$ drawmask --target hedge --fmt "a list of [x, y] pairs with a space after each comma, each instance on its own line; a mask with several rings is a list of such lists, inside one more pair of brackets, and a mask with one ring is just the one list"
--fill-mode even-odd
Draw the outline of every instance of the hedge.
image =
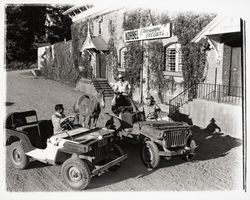
[[62, 82], [70, 85], [75, 86], [78, 81], [79, 81], [80, 77], [79, 69], [75, 68], [72, 51], [72, 46], [71, 41], [67, 41], [69, 42], [63, 42], [57, 43], [46, 48], [44, 55], [42, 56], [46, 58], [41, 64], [42, 64], [41, 72], [42, 70], [42, 75], [48, 78]]

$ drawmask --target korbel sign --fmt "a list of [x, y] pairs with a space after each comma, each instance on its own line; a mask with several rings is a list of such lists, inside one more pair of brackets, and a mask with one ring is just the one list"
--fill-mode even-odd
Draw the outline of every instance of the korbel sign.
[[125, 42], [129, 42], [143, 40], [158, 39], [163, 38], [167, 38], [171, 36], [170, 31], [170, 23], [163, 25], [151, 26], [138, 29], [131, 30], [125, 31], [124, 36], [124, 40]]

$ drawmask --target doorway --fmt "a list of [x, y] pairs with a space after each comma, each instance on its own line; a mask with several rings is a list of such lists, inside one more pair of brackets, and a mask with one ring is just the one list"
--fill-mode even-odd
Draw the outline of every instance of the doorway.
[[241, 47], [232, 47], [231, 52], [231, 62], [230, 71], [229, 88], [229, 95], [232, 96], [240, 96], [242, 95], [238, 93], [242, 90], [239, 89], [242, 87], [241, 80]]
[[96, 78], [99, 78], [106, 79], [107, 75], [106, 72], [107, 74], [106, 67], [106, 63], [105, 54], [103, 53], [98, 53], [100, 52], [96, 53]]

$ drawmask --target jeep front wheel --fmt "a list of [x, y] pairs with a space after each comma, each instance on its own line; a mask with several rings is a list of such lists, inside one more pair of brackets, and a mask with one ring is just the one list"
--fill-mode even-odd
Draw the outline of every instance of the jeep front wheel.
[[151, 141], [146, 141], [141, 150], [141, 158], [145, 166], [149, 168], [156, 168], [158, 165], [160, 161], [160, 158], [158, 148], [155, 143]]
[[70, 158], [63, 163], [61, 170], [62, 175], [65, 182], [69, 187], [75, 190], [82, 190], [86, 188], [90, 182], [91, 178], [91, 175], [90, 170], [86, 162], [85, 162], [78, 158]]
[[195, 154], [194, 155], [194, 150], [196, 147], [196, 143], [194, 139], [190, 138], [189, 138], [187, 142], [187, 147], [192, 148], [192, 152], [191, 153], [185, 154], [181, 156], [182, 158], [183, 159], [187, 161], [191, 161], [193, 158]]
[[15, 168], [20, 169], [24, 169], [28, 166], [29, 162], [29, 157], [26, 155], [22, 145], [21, 142], [17, 141], [17, 142], [12, 143], [10, 147], [10, 155], [11, 161]]

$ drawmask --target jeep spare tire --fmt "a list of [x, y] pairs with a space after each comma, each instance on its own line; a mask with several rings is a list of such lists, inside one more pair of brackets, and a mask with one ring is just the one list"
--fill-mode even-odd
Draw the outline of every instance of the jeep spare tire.
[[91, 175], [90, 170], [86, 162], [85, 162], [78, 158], [70, 158], [63, 163], [61, 170], [62, 175], [65, 182], [69, 187], [75, 190], [82, 190], [86, 188], [89, 184], [91, 179]]
[[29, 162], [29, 158], [25, 153], [24, 149], [21, 142], [19, 141], [15, 142], [10, 145], [10, 158], [12, 163], [15, 168], [20, 169], [24, 169], [28, 166]]
[[155, 168], [159, 165], [160, 159], [158, 148], [154, 142], [150, 141], [146, 141], [144, 145], [142, 146], [141, 153], [141, 157], [142, 161], [146, 167], [151, 168]]

